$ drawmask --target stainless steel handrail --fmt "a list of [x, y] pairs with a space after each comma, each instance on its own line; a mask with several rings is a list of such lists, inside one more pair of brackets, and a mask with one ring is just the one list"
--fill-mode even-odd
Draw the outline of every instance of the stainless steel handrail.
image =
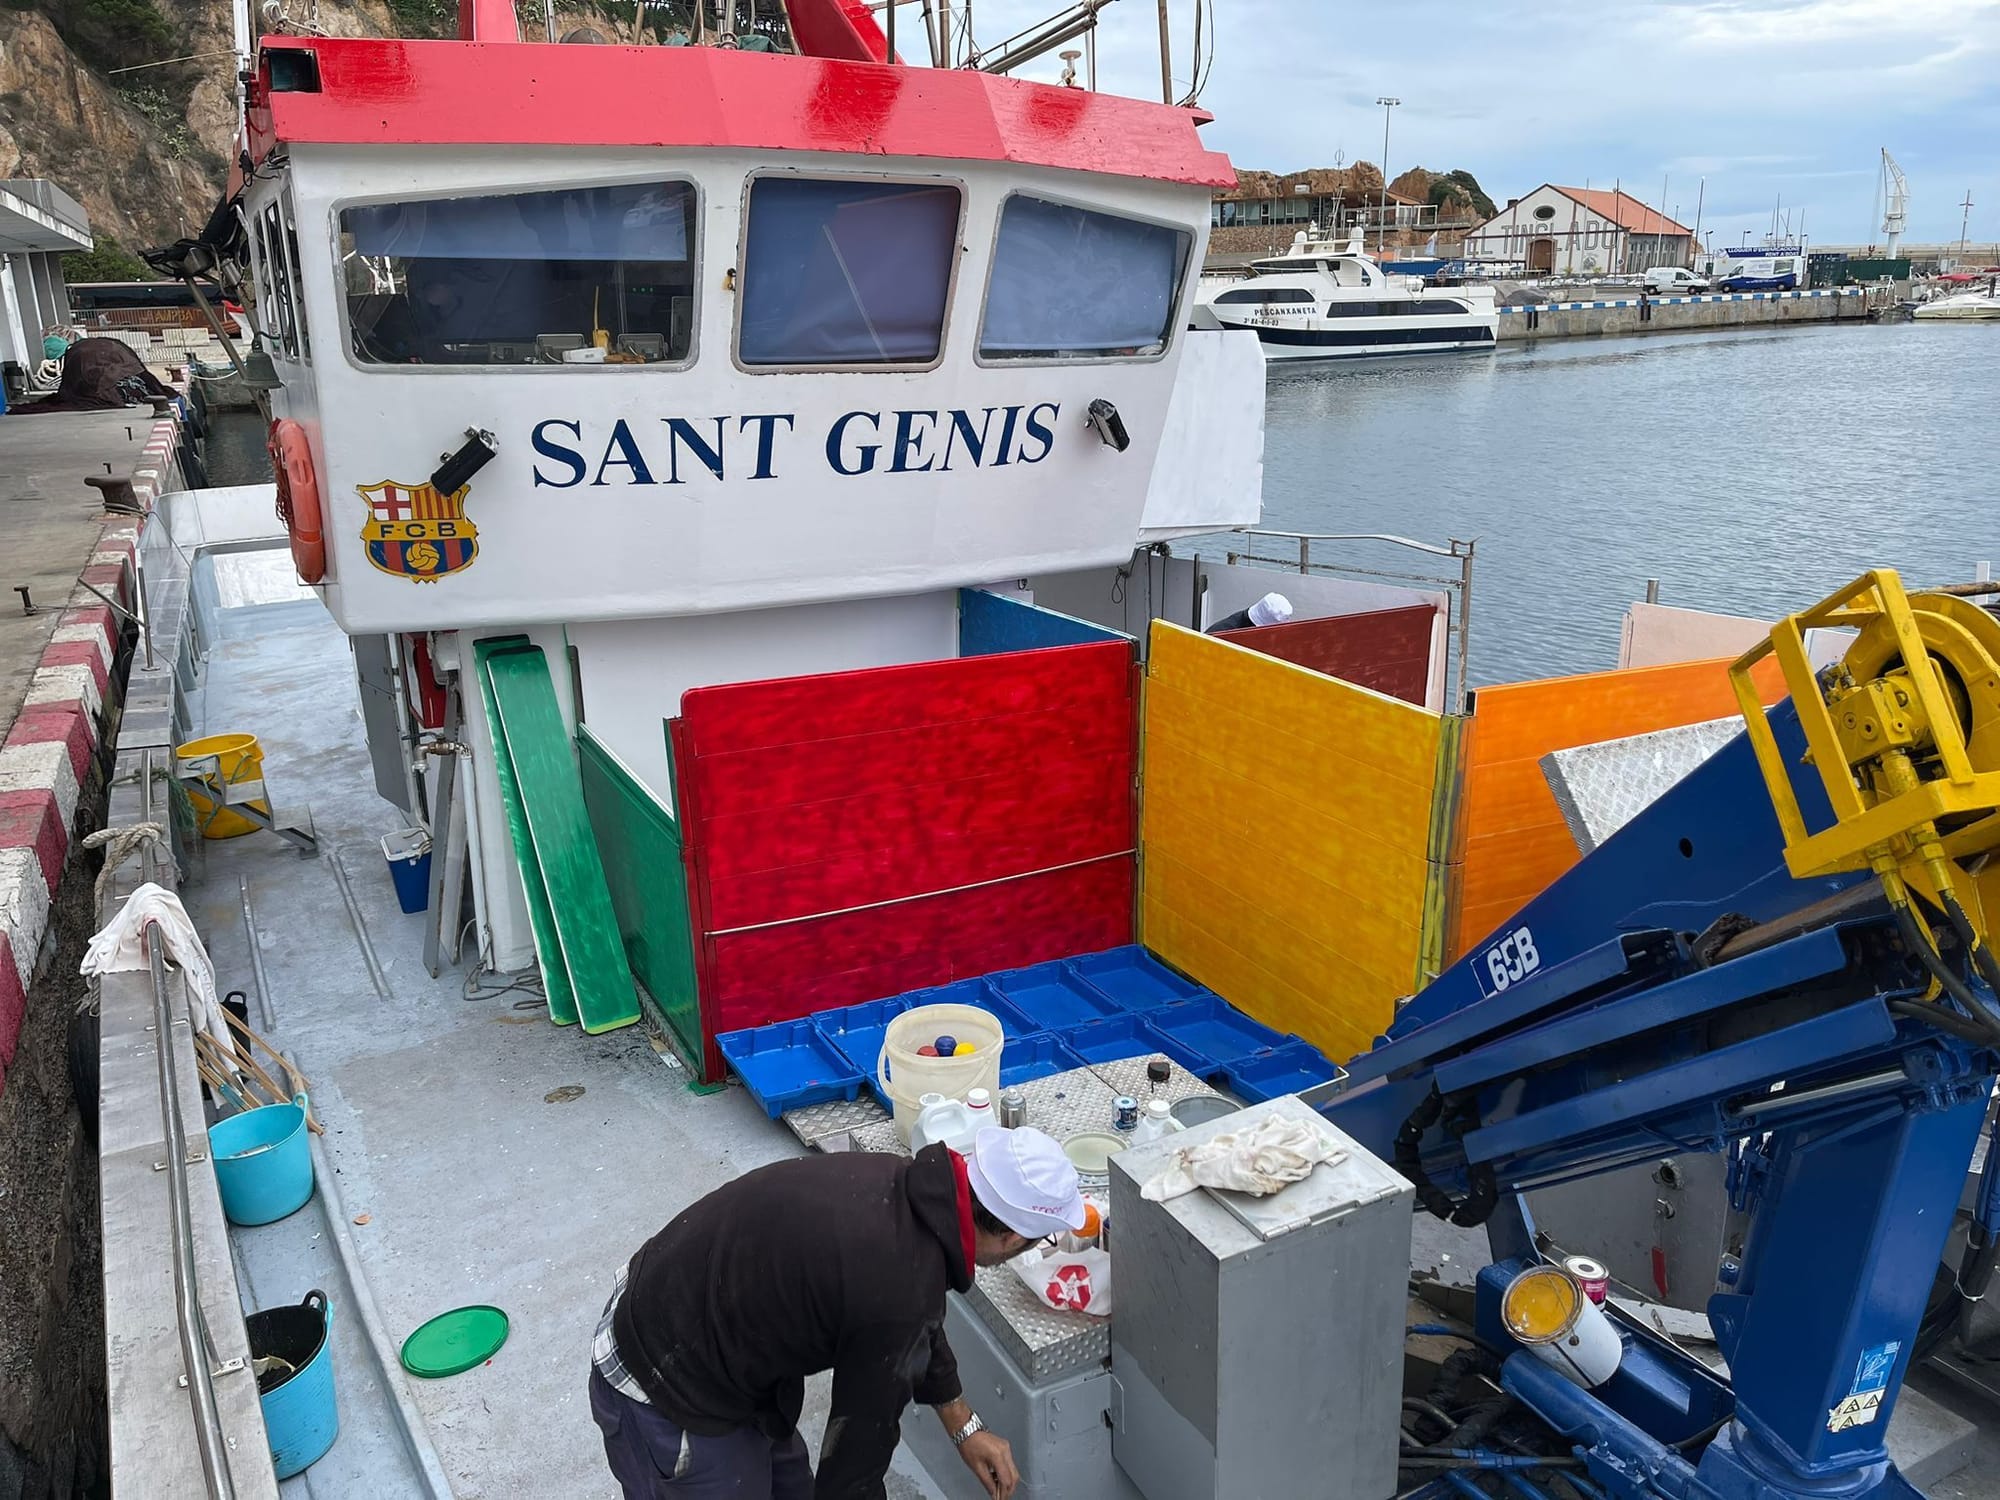
[[189, 1163], [185, 1130], [181, 1115], [162, 939], [158, 923], [148, 922], [142, 929], [152, 981], [156, 1054], [167, 1155], [165, 1164], [173, 1222], [172, 1258], [181, 1348], [207, 1490], [211, 1500], [234, 1500], [235, 1491], [227, 1460], [225, 1441], [213, 1385], [210, 1342], [198, 1291], [186, 1170]]
[[[1249, 538], [1279, 540], [1297, 543], [1296, 558], [1264, 556], [1254, 552], [1228, 551], [1227, 563], [1250, 562], [1295, 569], [1302, 574], [1317, 571], [1416, 584], [1445, 589], [1457, 602], [1452, 630], [1454, 645], [1454, 712], [1463, 712], [1466, 706], [1473, 568], [1478, 541], [1452, 538], [1443, 546], [1393, 534], [1371, 533], [1340, 534], [1291, 532], [1254, 528], [1237, 528], [1227, 534]], [[1312, 560], [1312, 544], [1317, 543], [1385, 543], [1449, 560], [1458, 564], [1458, 577], [1400, 572]]]

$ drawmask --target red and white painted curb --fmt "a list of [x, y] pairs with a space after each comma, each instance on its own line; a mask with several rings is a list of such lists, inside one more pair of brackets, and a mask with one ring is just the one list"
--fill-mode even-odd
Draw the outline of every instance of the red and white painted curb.
[[[80, 586], [75, 589], [32, 676], [20, 712], [0, 742], [0, 1091], [4, 1089], [25, 1017], [26, 997], [70, 845], [79, 797], [101, 737], [103, 706], [121, 630], [115, 611]], [[109, 518], [81, 579], [131, 610], [137, 585], [134, 558], [140, 523], [122, 516]], [[173, 480], [177, 422], [158, 420], [132, 477], [136, 495], [148, 509]]]

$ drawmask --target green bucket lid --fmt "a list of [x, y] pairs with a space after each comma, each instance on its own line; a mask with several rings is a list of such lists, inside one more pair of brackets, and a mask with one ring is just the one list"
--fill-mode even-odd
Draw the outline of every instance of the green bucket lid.
[[401, 1347], [401, 1363], [411, 1374], [427, 1378], [441, 1378], [464, 1372], [488, 1360], [500, 1349], [509, 1334], [508, 1314], [495, 1306], [473, 1305], [452, 1310], [433, 1317], [410, 1334]]

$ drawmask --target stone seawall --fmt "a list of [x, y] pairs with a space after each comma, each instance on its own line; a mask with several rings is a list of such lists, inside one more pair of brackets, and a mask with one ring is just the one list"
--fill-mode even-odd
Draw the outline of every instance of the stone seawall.
[[[97, 1099], [76, 1099], [72, 1060], [87, 1056], [86, 1079], [95, 1079], [96, 1034], [77, 964], [96, 922], [92, 886], [99, 855], [82, 847], [84, 835], [102, 826], [132, 627], [82, 585], [88, 583], [129, 611], [137, 599], [132, 518], [110, 514], [29, 680], [23, 704], [0, 740], [0, 1496], [14, 1500], [53, 1500], [108, 1492], [107, 1433], [99, 1184], [94, 1135]], [[179, 485], [177, 422], [156, 422], [130, 474], [141, 506]]]

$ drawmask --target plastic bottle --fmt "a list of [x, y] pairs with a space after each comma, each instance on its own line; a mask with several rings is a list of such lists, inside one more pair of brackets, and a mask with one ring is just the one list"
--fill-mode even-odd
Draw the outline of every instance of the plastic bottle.
[[1134, 1145], [1138, 1146], [1184, 1130], [1184, 1125], [1172, 1117], [1171, 1106], [1167, 1100], [1156, 1098], [1148, 1101], [1134, 1133]]
[[965, 1103], [971, 1122], [971, 1130], [976, 1133], [980, 1129], [997, 1124], [989, 1091], [983, 1088], [974, 1088], [968, 1091]]
[[973, 1136], [981, 1123], [990, 1123], [990, 1106], [977, 1117], [966, 1102], [937, 1095], [925, 1095], [917, 1118], [911, 1129], [911, 1147], [913, 1154], [931, 1144], [942, 1142], [962, 1154], [970, 1148]]

